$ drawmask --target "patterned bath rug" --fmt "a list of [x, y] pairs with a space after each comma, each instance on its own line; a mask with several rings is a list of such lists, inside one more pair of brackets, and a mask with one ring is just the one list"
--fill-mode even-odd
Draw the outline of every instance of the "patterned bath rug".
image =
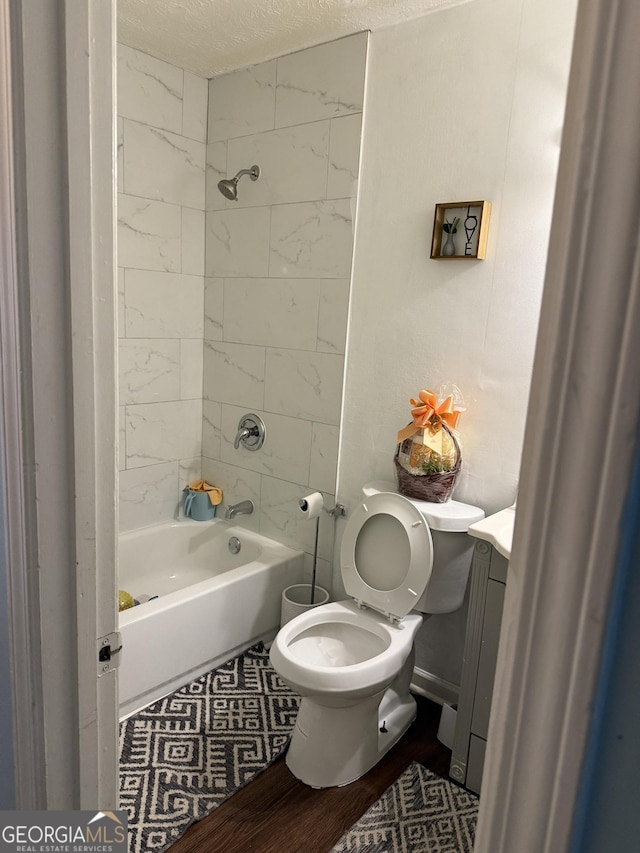
[[295, 722], [299, 700], [280, 680], [270, 665], [268, 654], [261, 642], [236, 658], [158, 701], [123, 722], [120, 727], [120, 807], [128, 811], [130, 853], [160, 853], [176, 841], [191, 824], [201, 819], [280, 756], [286, 748]]
[[415, 762], [384, 792], [380, 799], [352, 826], [332, 849], [331, 853], [472, 853], [478, 812], [478, 797], [438, 776]]

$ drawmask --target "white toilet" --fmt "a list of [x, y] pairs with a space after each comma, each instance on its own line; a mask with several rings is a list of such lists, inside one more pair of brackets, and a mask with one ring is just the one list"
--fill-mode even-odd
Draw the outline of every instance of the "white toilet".
[[270, 659], [277, 674], [303, 698], [285, 762], [293, 774], [304, 783], [317, 788], [345, 785], [361, 777], [395, 744], [416, 717], [416, 704], [409, 691], [414, 665], [413, 640], [424, 619], [421, 614], [448, 613], [458, 609], [463, 602], [474, 542], [466, 533], [469, 525], [485, 517], [482, 509], [454, 501], [441, 504], [410, 500], [395, 493], [393, 483], [377, 482], [363, 487], [364, 500], [351, 514], [344, 532], [341, 548], [341, 570], [345, 589], [351, 600], [325, 604], [301, 614], [282, 627], [271, 646]]

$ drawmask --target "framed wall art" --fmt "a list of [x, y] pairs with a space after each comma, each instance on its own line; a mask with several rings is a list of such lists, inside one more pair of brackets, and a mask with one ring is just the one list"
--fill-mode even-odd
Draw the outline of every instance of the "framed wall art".
[[442, 260], [481, 260], [485, 259], [491, 204], [487, 201], [466, 201], [436, 204], [431, 251], [431, 259]]

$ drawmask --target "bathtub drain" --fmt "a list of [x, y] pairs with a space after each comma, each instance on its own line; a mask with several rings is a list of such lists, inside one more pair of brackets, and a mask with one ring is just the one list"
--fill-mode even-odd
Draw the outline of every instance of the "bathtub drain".
[[239, 553], [241, 549], [241, 544], [239, 539], [234, 536], [229, 539], [228, 546], [231, 553], [235, 555]]

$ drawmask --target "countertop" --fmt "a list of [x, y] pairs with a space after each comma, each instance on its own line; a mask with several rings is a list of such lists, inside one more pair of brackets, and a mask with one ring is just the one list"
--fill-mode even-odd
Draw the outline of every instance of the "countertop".
[[474, 537], [489, 542], [505, 559], [510, 559], [515, 518], [515, 504], [471, 525], [468, 529], [469, 534]]

